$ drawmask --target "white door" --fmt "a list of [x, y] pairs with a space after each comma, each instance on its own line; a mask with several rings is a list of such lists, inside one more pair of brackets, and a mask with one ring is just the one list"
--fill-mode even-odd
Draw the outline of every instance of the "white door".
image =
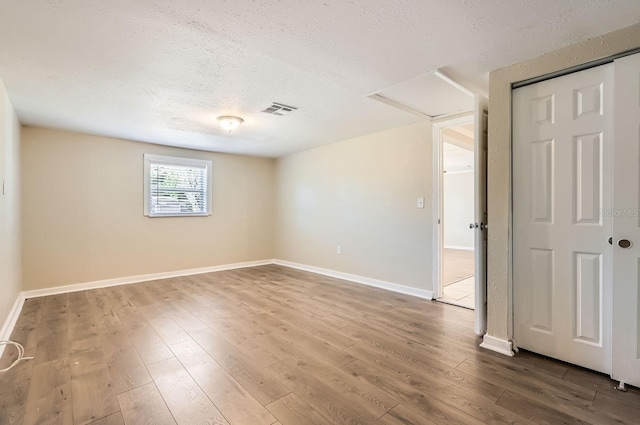
[[[513, 251], [514, 337], [517, 346], [602, 372], [611, 373], [611, 267], [612, 247], [606, 242], [612, 234], [610, 215], [601, 213], [612, 209], [611, 179], [613, 108], [613, 63], [601, 66], [516, 89], [513, 93]], [[638, 154], [632, 158], [637, 169]], [[634, 182], [637, 197], [637, 178]]]
[[487, 326], [487, 309], [486, 286], [487, 280], [486, 267], [487, 231], [485, 227], [487, 223], [487, 146], [488, 139], [487, 134], [487, 99], [476, 94], [475, 99], [474, 122], [474, 145], [475, 199], [475, 222], [478, 226], [475, 230], [475, 330], [476, 334], [481, 335], [485, 333]]
[[[640, 54], [615, 60], [616, 91], [615, 96], [615, 126], [614, 189], [613, 232], [614, 253], [613, 264], [613, 302], [615, 307], [613, 314], [613, 378], [640, 387], [640, 348], [638, 307], [640, 303], [640, 294], [638, 290], [640, 274], [640, 218], [637, 213], [640, 208], [639, 190], [640, 172]], [[624, 239], [630, 241], [632, 246], [625, 248]]]

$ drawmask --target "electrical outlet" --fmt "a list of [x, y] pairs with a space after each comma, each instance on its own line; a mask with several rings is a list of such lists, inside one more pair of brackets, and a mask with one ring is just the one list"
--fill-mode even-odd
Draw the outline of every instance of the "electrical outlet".
[[336, 249], [336, 251], [337, 255], [341, 255], [342, 253], [342, 248], [339, 244]]

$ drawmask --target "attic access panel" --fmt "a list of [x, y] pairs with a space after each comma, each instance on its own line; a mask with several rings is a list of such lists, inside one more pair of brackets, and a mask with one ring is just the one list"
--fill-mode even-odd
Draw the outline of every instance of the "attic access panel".
[[454, 82], [437, 70], [398, 84], [371, 95], [371, 98], [391, 105], [407, 111], [432, 118], [464, 112], [472, 111], [474, 107], [474, 97], [472, 93]]

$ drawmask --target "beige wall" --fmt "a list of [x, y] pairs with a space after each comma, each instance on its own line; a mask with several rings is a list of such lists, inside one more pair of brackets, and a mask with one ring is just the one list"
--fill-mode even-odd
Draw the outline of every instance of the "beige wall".
[[[431, 291], [432, 235], [432, 161], [431, 126], [426, 122], [347, 140], [306, 151], [279, 159], [277, 163], [276, 249], [277, 258]], [[416, 208], [417, 197], [426, 197], [425, 209]], [[336, 255], [336, 245], [342, 245], [342, 255]]]
[[540, 57], [495, 71], [490, 74], [489, 129], [488, 164], [489, 239], [488, 252], [488, 335], [502, 339], [510, 339], [512, 334], [511, 289], [510, 275], [511, 271], [510, 229], [511, 211], [510, 183], [511, 179], [511, 123], [510, 119], [511, 105], [511, 84], [520, 81], [561, 70], [632, 49], [640, 47], [640, 24], [546, 54]]
[[[35, 128], [22, 128], [23, 206], [23, 268], [24, 290], [30, 290], [99, 280], [273, 258], [273, 238], [274, 160], [181, 149], [55, 130]], [[143, 216], [143, 153], [149, 153], [209, 159], [213, 160], [213, 214], [208, 217], [150, 218]]]
[[[11, 309], [21, 290], [21, 271], [20, 244], [21, 240], [20, 227], [20, 125], [11, 104], [4, 86], [0, 80], [0, 328], [5, 322]], [[1, 188], [4, 181], [4, 194]]]

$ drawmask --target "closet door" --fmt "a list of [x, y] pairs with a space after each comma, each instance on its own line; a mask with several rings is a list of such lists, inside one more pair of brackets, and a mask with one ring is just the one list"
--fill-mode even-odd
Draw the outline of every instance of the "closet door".
[[613, 378], [640, 387], [640, 339], [639, 316], [640, 294], [638, 288], [640, 280], [640, 218], [638, 214], [640, 204], [640, 54], [636, 54], [615, 61], [616, 90], [615, 95], [614, 208], [613, 213], [613, 247], [614, 251], [613, 270], [613, 339]]
[[607, 243], [611, 233], [611, 214], [602, 214], [612, 208], [612, 175], [613, 63], [593, 68], [513, 90], [513, 284], [514, 294], [514, 337], [516, 346], [606, 373], [611, 373], [611, 266], [612, 246]]

